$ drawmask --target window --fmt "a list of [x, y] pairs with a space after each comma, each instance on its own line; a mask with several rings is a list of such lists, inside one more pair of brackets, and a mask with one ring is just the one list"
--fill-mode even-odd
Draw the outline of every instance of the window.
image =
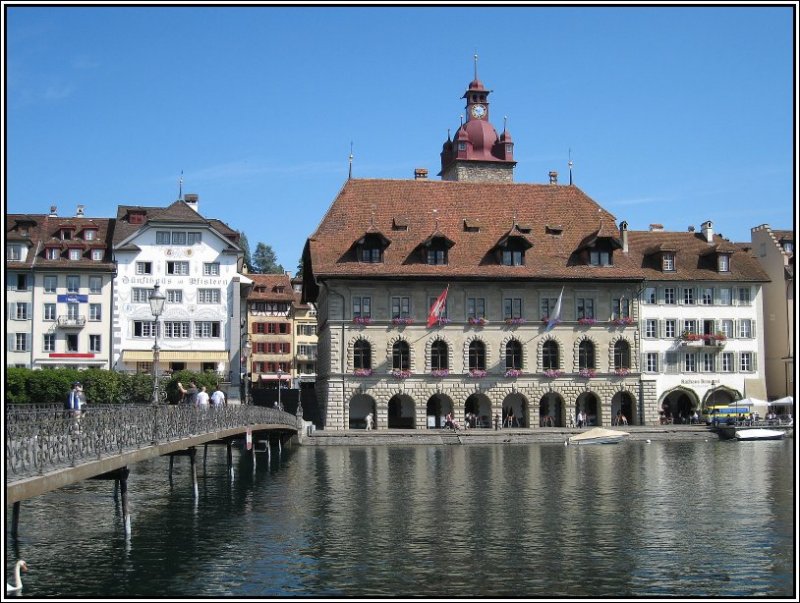
[[550, 318], [556, 310], [557, 298], [552, 298], [540, 297], [540, 319], [544, 320]]
[[657, 338], [657, 319], [647, 319], [645, 322], [645, 337], [650, 338]]
[[190, 337], [190, 323], [187, 321], [164, 321], [164, 338], [179, 338], [186, 339]]
[[664, 356], [665, 370], [666, 374], [676, 374], [678, 371], [678, 356], [677, 352], [671, 351], [667, 351]]
[[718, 257], [718, 272], [728, 272], [729, 268], [730, 256], [726, 254], [720, 254]]
[[485, 318], [486, 310], [485, 298], [467, 298], [467, 318], [477, 319], [480, 318]]
[[15, 312], [15, 319], [20, 320], [27, 320], [29, 317], [28, 304], [25, 302], [17, 302]]
[[793, 253], [793, 241], [783, 241], [783, 248], [786, 253]]
[[190, 245], [198, 244], [202, 242], [202, 232], [189, 232], [187, 238], [187, 244]]
[[485, 344], [479, 340], [473, 340], [469, 346], [468, 354], [469, 370], [472, 371], [486, 370], [486, 359]]
[[676, 303], [675, 298], [675, 289], [671, 287], [665, 287], [664, 290], [664, 303], [672, 305]]
[[431, 370], [446, 370], [449, 368], [448, 355], [448, 347], [447, 343], [440, 339], [435, 341], [434, 341], [431, 347]]
[[503, 302], [504, 314], [504, 318], [505, 320], [522, 318], [522, 298], [504, 298]]
[[220, 289], [198, 289], [198, 304], [220, 304]]
[[45, 303], [43, 306], [43, 319], [47, 321], [56, 321], [56, 303]]
[[666, 272], [669, 271], [675, 271], [675, 257], [673, 253], [664, 253], [662, 257], [662, 270]]
[[220, 276], [220, 264], [217, 262], [213, 262], [211, 263], [203, 263], [203, 276]]
[[102, 261], [104, 256], [104, 250], [102, 249], [93, 249], [91, 252], [91, 259], [94, 261]]
[[687, 319], [683, 321], [683, 325], [682, 332], [685, 333], [697, 333], [697, 321], [693, 319]]
[[684, 372], [696, 372], [696, 353], [688, 353], [684, 355]]
[[371, 347], [368, 341], [359, 338], [354, 345], [354, 369], [371, 369]]
[[713, 305], [713, 291], [714, 291], [712, 287], [705, 287], [701, 289], [701, 305]]
[[28, 333], [15, 333], [15, 344], [14, 351], [21, 352], [28, 351]]
[[616, 298], [612, 300], [612, 318], [616, 319], [625, 318], [630, 318], [630, 301], [626, 298]]
[[427, 249], [426, 256], [426, 260], [428, 265], [446, 265], [448, 262], [447, 253], [447, 249], [443, 247], [439, 248], [432, 247]]
[[77, 321], [79, 318], [79, 313], [80, 307], [78, 303], [67, 303], [67, 316], [70, 321]]
[[89, 293], [96, 294], [101, 293], [102, 287], [102, 277], [98, 276], [89, 276]]
[[553, 340], [548, 340], [543, 344], [542, 351], [542, 366], [543, 370], [554, 370], [558, 369], [560, 365], [559, 358], [559, 347], [557, 342]]
[[157, 329], [160, 333], [160, 330], [154, 321], [134, 321], [133, 326], [133, 337], [152, 338], [155, 336]]
[[614, 345], [614, 369], [630, 369], [630, 346], [628, 342], [624, 340], [618, 340]]
[[753, 369], [753, 356], [751, 352], [742, 352], [740, 356], [740, 372], [751, 372]]
[[583, 340], [579, 345], [579, 369], [595, 369], [595, 346], [590, 340]]
[[720, 329], [723, 334], [728, 338], [733, 338], [733, 320], [726, 319], [720, 321]]
[[83, 236], [84, 240], [88, 241], [92, 241], [96, 239], [96, 237], [97, 231], [93, 229], [87, 229], [83, 231]]
[[524, 255], [523, 250], [513, 250], [507, 249], [502, 251], [502, 265], [509, 266], [519, 266], [523, 265]]
[[83, 254], [81, 249], [71, 248], [68, 253], [69, 257], [69, 259], [74, 261], [79, 260], [81, 259]]
[[28, 279], [26, 274], [17, 274], [17, 285], [16, 289], [19, 291], [27, 291], [28, 287]]
[[645, 372], [652, 373], [658, 372], [658, 353], [654, 352], [648, 352], [645, 356]]
[[710, 353], [702, 353], [700, 358], [701, 360], [700, 370], [703, 372], [714, 372], [714, 356]]
[[60, 259], [60, 249], [55, 247], [48, 247], [45, 251], [45, 258], [49, 260], [56, 260]]
[[90, 352], [94, 352], [97, 353], [101, 352], [101, 335], [91, 334], [89, 336], [89, 348]]
[[185, 261], [166, 261], [166, 273], [169, 275], [189, 275], [189, 262]]
[[732, 301], [732, 293], [730, 288], [719, 288], [718, 291], [718, 300], [720, 305], [731, 305]]
[[66, 343], [66, 352], [78, 352], [78, 334], [68, 334], [65, 339]]
[[522, 344], [517, 340], [513, 339], [507, 342], [505, 352], [505, 366], [506, 370], [522, 370]]
[[683, 305], [695, 305], [694, 289], [692, 288], [683, 288]]
[[168, 289], [166, 292], [166, 303], [173, 304], [182, 304], [183, 302], [182, 290]]
[[371, 318], [371, 298], [369, 297], [357, 296], [352, 298], [353, 308], [353, 318]]
[[172, 234], [172, 245], [186, 245], [186, 232], [174, 231]]
[[148, 275], [152, 274], [152, 262], [136, 262], [136, 275]]
[[43, 279], [44, 293], [55, 293], [57, 288], [57, 276], [53, 275], [45, 275]]
[[721, 355], [721, 372], [733, 372], [733, 353], [727, 352]]
[[132, 288], [132, 303], [148, 303], [150, 296], [154, 289], [144, 288]]
[[739, 321], [739, 332], [738, 336], [741, 338], [752, 338], [752, 323], [750, 319], [743, 319]]
[[169, 245], [171, 240], [170, 233], [169, 231], [156, 231], [156, 245]]
[[395, 296], [391, 298], [391, 315], [393, 319], [402, 318], [408, 318], [410, 315], [410, 297], [404, 297]]
[[61, 230], [61, 239], [64, 240], [71, 240], [72, 238], [72, 230], [66, 228]]
[[676, 319], [667, 319], [664, 323], [664, 338], [676, 338]]
[[[449, 303], [447, 299], [445, 299], [445, 303], [444, 307], [439, 315], [440, 319], [448, 319], [448, 309]], [[429, 308], [432, 308], [437, 301], [438, 297], [429, 297]]]
[[590, 264], [594, 266], [607, 266], [612, 265], [612, 257], [610, 251], [600, 250], [590, 250]]
[[79, 292], [80, 277], [71, 275], [66, 277], [67, 289], [67, 293], [75, 293]]
[[748, 306], [751, 304], [751, 292], [749, 287], [743, 287], [738, 289], [738, 301], [739, 305], [743, 305]]
[[102, 305], [98, 303], [89, 303], [89, 321], [100, 321], [102, 318]]
[[7, 248], [7, 261], [20, 261], [22, 258], [22, 245], [8, 245]]
[[55, 352], [55, 334], [48, 334], [43, 334], [43, 352]]
[[646, 287], [643, 292], [642, 302], [646, 304], [656, 304], [656, 287]]
[[221, 325], [219, 321], [196, 321], [195, 324], [194, 334], [195, 338], [219, 338], [221, 334]]
[[576, 298], [576, 319], [589, 318], [594, 318], [594, 298]]
[[392, 369], [397, 370], [408, 371], [410, 366], [410, 351], [408, 343], [405, 341], [401, 340], [394, 343], [392, 349]]

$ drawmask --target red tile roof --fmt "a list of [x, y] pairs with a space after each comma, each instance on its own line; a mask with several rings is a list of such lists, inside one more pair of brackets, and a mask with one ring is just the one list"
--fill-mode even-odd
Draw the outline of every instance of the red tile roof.
[[248, 273], [247, 277], [251, 279], [254, 283], [247, 297], [248, 301], [285, 301], [290, 303], [295, 301], [295, 294], [292, 286], [290, 277], [285, 274], [256, 274]]

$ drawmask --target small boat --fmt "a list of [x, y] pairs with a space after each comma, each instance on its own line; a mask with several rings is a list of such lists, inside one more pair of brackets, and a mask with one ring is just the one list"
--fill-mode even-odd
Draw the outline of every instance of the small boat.
[[761, 428], [755, 428], [751, 429], [738, 429], [735, 433], [735, 439], [743, 441], [762, 440], [779, 440], [784, 438], [785, 432], [781, 430], [777, 430]]
[[628, 432], [605, 429], [600, 427], [596, 427], [569, 438], [569, 444], [581, 445], [592, 444], [616, 444], [623, 440], [630, 435]]

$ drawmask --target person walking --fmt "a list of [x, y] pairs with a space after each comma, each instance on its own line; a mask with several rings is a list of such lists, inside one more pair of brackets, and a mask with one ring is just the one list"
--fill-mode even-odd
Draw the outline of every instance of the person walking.
[[219, 384], [217, 384], [215, 390], [211, 395], [210, 399], [213, 406], [216, 407], [220, 407], [226, 404], [225, 395], [221, 390]]
[[72, 388], [68, 394], [65, 406], [69, 418], [74, 419], [72, 424], [76, 429], [79, 429], [79, 421], [81, 414], [81, 386], [80, 382], [73, 382]]
[[195, 381], [191, 380], [188, 387], [185, 391], [185, 403], [192, 406], [196, 406], [197, 404], [198, 389]]
[[209, 396], [206, 386], [202, 386], [197, 394], [197, 406], [206, 409], [209, 407]]

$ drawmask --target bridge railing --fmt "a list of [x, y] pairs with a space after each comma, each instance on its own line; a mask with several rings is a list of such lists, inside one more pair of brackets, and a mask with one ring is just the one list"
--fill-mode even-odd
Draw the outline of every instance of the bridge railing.
[[5, 419], [6, 451], [6, 481], [19, 479], [144, 447], [227, 429], [259, 424], [283, 425], [290, 429], [297, 429], [297, 416], [272, 408], [238, 405], [203, 408], [185, 405], [155, 405], [129, 404], [125, 405], [93, 405], [78, 418], [70, 416], [62, 407], [45, 405], [6, 405]]

